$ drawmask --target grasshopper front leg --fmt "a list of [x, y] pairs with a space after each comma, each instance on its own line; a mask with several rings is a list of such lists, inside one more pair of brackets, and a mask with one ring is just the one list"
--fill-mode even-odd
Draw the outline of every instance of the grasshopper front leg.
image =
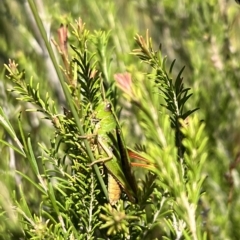
[[[108, 195], [110, 204], [113, 205], [120, 199], [121, 191], [120, 185], [119, 184], [116, 180], [114, 176], [107, 170], [108, 172]], [[109, 148], [99, 136], [97, 139], [97, 145], [104, 151], [107, 156], [104, 158], [102, 158], [91, 163], [91, 164], [88, 165], [91, 166], [98, 163], [105, 163], [112, 160], [115, 157], [112, 152]], [[99, 150], [100, 152], [100, 149]]]
[[96, 160], [89, 165], [89, 166], [93, 166], [95, 164], [100, 163], [104, 163], [111, 160], [113, 158], [113, 154], [111, 150], [107, 147], [101, 139], [102, 138], [98, 138], [97, 141], [100, 146], [104, 151], [107, 155], [107, 157], [99, 159], [100, 160]]

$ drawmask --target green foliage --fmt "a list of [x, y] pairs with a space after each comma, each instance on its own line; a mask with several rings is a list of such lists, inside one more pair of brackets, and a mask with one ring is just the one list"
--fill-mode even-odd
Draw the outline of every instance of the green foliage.
[[[29, 5], [16, 0], [0, 2], [1, 47], [0, 60], [2, 66], [10, 60], [1, 73], [0, 110], [0, 138], [1, 166], [0, 183], [1, 190], [0, 205], [0, 239], [239, 239], [239, 173], [239, 83], [239, 7], [232, 1], [176, 1], [77, 1], [69, 0], [64, 2], [48, 1], [28, 1]], [[108, 173], [103, 163], [89, 165], [104, 156], [99, 148], [96, 126], [102, 120], [97, 117], [97, 109], [106, 98], [111, 103], [116, 114], [118, 130], [123, 136], [123, 142], [119, 144], [119, 135], [115, 132], [107, 133], [109, 138], [106, 143], [120, 162], [120, 148], [129, 149], [132, 164], [131, 168], [137, 181], [137, 203], [133, 204], [123, 188], [118, 202], [112, 206], [108, 202]], [[134, 34], [149, 29], [145, 37]], [[80, 16], [87, 25], [87, 29], [80, 19], [73, 23]], [[68, 40], [63, 38], [68, 31]], [[49, 40], [49, 31], [53, 39]], [[39, 19], [38, 12], [44, 22]]]

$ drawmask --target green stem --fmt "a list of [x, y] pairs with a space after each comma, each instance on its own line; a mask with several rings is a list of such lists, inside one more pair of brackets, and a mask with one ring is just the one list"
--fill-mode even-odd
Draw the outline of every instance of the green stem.
[[[47, 48], [48, 52], [53, 64], [59, 79], [65, 96], [70, 108], [75, 120], [80, 133], [83, 137], [84, 133], [84, 132], [82, 127], [76, 110], [72, 101], [72, 99], [67, 87], [66, 87], [64, 79], [59, 67], [51, 46], [49, 42], [42, 22], [38, 14], [38, 12], [36, 8], [34, 0], [28, 0], [31, 10], [33, 14], [38, 27]], [[101, 176], [99, 169], [97, 165], [94, 165], [93, 167], [105, 195], [108, 201], [108, 194], [106, 186]], [[85, 138], [84, 143], [86, 147], [87, 152], [92, 162], [96, 161], [95, 160], [88, 142]]]

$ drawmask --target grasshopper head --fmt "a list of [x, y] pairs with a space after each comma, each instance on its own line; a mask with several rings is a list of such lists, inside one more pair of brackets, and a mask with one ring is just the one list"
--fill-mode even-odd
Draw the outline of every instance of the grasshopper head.
[[98, 119], [102, 119], [109, 116], [110, 115], [112, 115], [112, 106], [110, 102], [108, 101], [104, 101], [100, 103], [96, 109], [96, 116]]

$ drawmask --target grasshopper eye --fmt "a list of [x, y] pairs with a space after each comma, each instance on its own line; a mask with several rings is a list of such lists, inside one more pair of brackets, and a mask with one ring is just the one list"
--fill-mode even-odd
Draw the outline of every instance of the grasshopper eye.
[[110, 103], [107, 103], [105, 107], [105, 111], [110, 112], [112, 107]]

